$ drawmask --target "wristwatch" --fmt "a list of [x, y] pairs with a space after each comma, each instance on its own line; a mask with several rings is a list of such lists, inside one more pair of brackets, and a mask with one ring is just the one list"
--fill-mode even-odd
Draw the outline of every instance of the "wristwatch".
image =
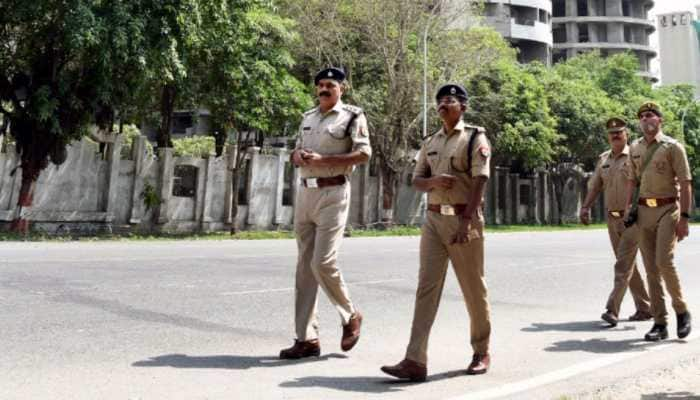
[[686, 219], [690, 219], [690, 216], [688, 212], [681, 212], [681, 217]]

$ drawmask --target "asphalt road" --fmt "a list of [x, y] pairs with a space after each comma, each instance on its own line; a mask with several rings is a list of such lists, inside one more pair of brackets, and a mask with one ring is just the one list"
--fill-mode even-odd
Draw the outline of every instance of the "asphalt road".
[[[450, 272], [430, 342], [429, 381], [422, 384], [395, 383], [379, 372], [380, 365], [398, 362], [403, 357], [411, 322], [418, 265], [418, 238], [352, 238], [344, 240], [340, 260], [353, 299], [365, 316], [362, 338], [354, 350], [344, 354], [339, 347], [341, 329], [338, 317], [323, 294], [320, 299], [322, 357], [313, 360], [279, 361], [276, 354], [293, 341], [293, 285], [296, 248], [293, 240], [245, 241], [41, 243], [0, 243], [0, 399], [477, 399], [553, 399], [591, 390], [658, 369], [700, 353], [700, 319], [696, 319], [696, 331], [686, 341], [675, 340], [675, 319], [670, 320], [671, 340], [652, 345], [641, 340], [651, 323], [622, 322], [614, 329], [603, 329], [598, 319], [612, 284], [613, 257], [605, 230], [538, 233], [499, 233], [487, 235], [486, 266], [492, 312], [492, 368], [486, 376], [471, 377], [463, 374], [470, 359], [468, 318], [454, 274]], [[689, 237], [676, 253], [684, 290], [692, 311], [700, 316], [700, 229], [693, 228]], [[635, 311], [628, 295], [622, 307], [623, 316]]]

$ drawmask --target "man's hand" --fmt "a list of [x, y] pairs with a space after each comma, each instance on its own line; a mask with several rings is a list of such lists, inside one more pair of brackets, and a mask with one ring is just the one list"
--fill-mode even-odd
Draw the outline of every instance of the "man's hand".
[[471, 218], [467, 218], [462, 216], [460, 216], [459, 226], [451, 241], [451, 244], [460, 244], [465, 243], [470, 241], [468, 236], [469, 230], [471, 223]]
[[303, 158], [307, 166], [314, 167], [325, 166], [324, 161], [324, 157], [320, 154], [314, 151], [310, 150], [304, 150], [304, 154]]
[[451, 175], [446, 174], [442, 174], [430, 178], [431, 186], [432, 188], [451, 189], [456, 181], [457, 179], [456, 177]]
[[590, 221], [591, 211], [589, 207], [582, 207], [579, 214], [579, 218], [582, 224], [586, 225], [590, 225]]
[[305, 158], [307, 154], [308, 154], [306, 150], [302, 149], [298, 149], [293, 152], [292, 158], [292, 162], [296, 165], [300, 167], [303, 167], [308, 165], [308, 164]]
[[689, 230], [688, 219], [684, 218], [681, 217], [678, 223], [677, 223], [675, 232], [677, 237], [678, 241], [681, 241], [689, 235]]

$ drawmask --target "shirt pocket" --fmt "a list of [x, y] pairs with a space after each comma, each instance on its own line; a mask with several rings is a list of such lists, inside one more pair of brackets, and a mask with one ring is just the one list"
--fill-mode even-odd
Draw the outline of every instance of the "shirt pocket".
[[440, 157], [439, 158], [439, 153], [435, 150], [429, 150], [426, 154], [426, 158], [428, 165], [429, 166], [431, 170], [433, 175], [436, 175], [437, 173]]

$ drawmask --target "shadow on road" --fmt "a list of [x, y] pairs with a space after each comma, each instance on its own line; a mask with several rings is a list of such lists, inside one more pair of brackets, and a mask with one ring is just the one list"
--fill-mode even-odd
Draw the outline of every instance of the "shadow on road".
[[581, 351], [602, 354], [618, 353], [632, 351], [642, 351], [652, 344], [643, 340], [642, 338], [613, 341], [599, 338], [586, 340], [569, 340], [557, 342], [544, 349], [545, 351], [556, 352]]
[[696, 400], [700, 400], [700, 396], [689, 392], [671, 392], [669, 393], [662, 393], [646, 394], [642, 395], [640, 400]]
[[312, 362], [324, 361], [332, 358], [343, 359], [348, 356], [332, 353], [320, 357], [295, 360], [281, 360], [276, 356], [247, 356], [225, 355], [203, 356], [190, 356], [183, 354], [172, 354], [154, 357], [145, 360], [134, 362], [131, 366], [138, 367], [162, 367], [185, 368], [198, 368], [241, 369], [273, 367], [287, 366]]
[[429, 375], [427, 383], [411, 382], [404, 380], [394, 379], [387, 376], [341, 377], [333, 377], [315, 376], [298, 378], [293, 381], [282, 382], [279, 387], [294, 388], [320, 387], [344, 391], [368, 393], [388, 393], [400, 391], [401, 388], [415, 385], [426, 384], [452, 378], [463, 377], [467, 377], [464, 369]]
[[601, 330], [620, 331], [626, 331], [635, 330], [636, 328], [632, 326], [618, 326], [613, 328], [602, 321], [598, 320], [592, 321], [582, 321], [558, 323], [533, 323], [532, 326], [526, 327], [520, 330], [526, 332], [562, 331], [573, 332], [600, 332]]

